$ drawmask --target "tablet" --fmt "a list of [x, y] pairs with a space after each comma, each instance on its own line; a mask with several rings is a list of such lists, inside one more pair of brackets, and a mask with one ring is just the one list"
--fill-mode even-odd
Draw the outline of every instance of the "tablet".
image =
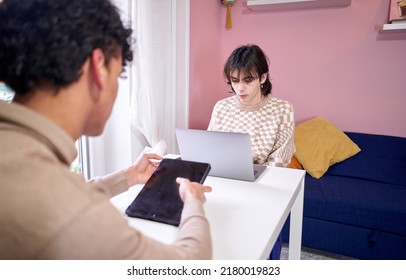
[[180, 197], [179, 190], [179, 185], [176, 181], [176, 177], [188, 178], [190, 181], [202, 183], [204, 182], [210, 170], [210, 164], [206, 163], [186, 161], [179, 159], [168, 159], [164, 158], [160, 164], [131, 204], [129, 206], [126, 211], [126, 214], [131, 217], [135, 217], [145, 219], [177, 226], [179, 225], [183, 206], [183, 202]]

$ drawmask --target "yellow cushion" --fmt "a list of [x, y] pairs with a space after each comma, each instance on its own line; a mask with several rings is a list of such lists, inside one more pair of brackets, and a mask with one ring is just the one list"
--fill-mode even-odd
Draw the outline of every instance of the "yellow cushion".
[[330, 166], [334, 164], [342, 161], [360, 152], [360, 148], [343, 132], [334, 125], [321, 117], [318, 117], [302, 123], [296, 126], [294, 138], [296, 149], [295, 155], [298, 160], [306, 171], [313, 177], [318, 179], [325, 174]]

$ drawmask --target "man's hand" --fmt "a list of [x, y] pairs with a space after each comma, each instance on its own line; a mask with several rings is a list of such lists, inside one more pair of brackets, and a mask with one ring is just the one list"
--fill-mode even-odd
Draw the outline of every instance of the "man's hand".
[[156, 169], [162, 159], [162, 157], [156, 154], [150, 154], [141, 154], [135, 162], [130, 167], [125, 170], [125, 174], [127, 178], [128, 185], [131, 186], [138, 184], [144, 184], [149, 179], [152, 174]]
[[212, 188], [209, 186], [203, 185], [199, 183], [195, 182], [190, 182], [190, 180], [183, 178], [177, 178], [176, 180], [180, 185], [179, 189], [179, 193], [181, 198], [184, 202], [189, 198], [193, 197], [198, 199], [202, 202], [205, 202], [205, 192], [211, 192]]

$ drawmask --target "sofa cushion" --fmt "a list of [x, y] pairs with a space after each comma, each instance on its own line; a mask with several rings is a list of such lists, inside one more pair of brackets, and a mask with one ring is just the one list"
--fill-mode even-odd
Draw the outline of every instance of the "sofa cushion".
[[401, 185], [406, 187], [406, 138], [391, 136], [387, 136], [361, 133], [345, 132], [347, 136], [361, 148], [361, 152], [350, 158], [334, 165], [330, 167], [326, 174], [339, 176], [343, 176], [379, 182]]
[[[393, 259], [402, 260], [406, 260], [406, 237], [404, 236], [385, 232], [377, 231], [366, 228], [354, 226], [311, 218], [304, 217], [303, 222], [302, 246], [308, 247], [337, 254], [348, 256], [358, 259], [387, 260]], [[283, 230], [283, 242], [289, 242], [289, 231], [290, 229], [289, 220], [285, 223]]]
[[303, 167], [300, 162], [299, 162], [295, 156], [292, 156], [291, 161], [288, 167], [294, 169], [298, 169], [303, 170]]
[[406, 188], [400, 185], [369, 181], [361, 179], [337, 176], [325, 174], [321, 179], [316, 179], [306, 174], [305, 183], [304, 208], [304, 216], [334, 222], [402, 235], [406, 235]]
[[296, 149], [295, 156], [309, 174], [315, 178], [321, 178], [331, 165], [342, 161], [354, 155], [360, 151], [359, 147], [342, 131], [334, 125], [321, 117], [317, 117], [300, 124], [295, 128], [294, 138]]

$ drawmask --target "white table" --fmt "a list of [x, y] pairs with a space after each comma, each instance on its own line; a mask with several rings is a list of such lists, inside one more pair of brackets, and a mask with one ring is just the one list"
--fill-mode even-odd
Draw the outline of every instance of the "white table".
[[[300, 259], [301, 249], [303, 206], [304, 182], [305, 171], [286, 168], [268, 167], [256, 182], [248, 182], [209, 176], [203, 184], [212, 186], [212, 192], [206, 194], [207, 200], [205, 204], [205, 211], [210, 223], [213, 242], [213, 259], [228, 260], [234, 259], [243, 260], [267, 259], [280, 232], [290, 212], [290, 226], [289, 259]], [[173, 242], [176, 236], [177, 227], [151, 221], [127, 217], [130, 225], [135, 227], [148, 236], [167, 243]], [[112, 198], [111, 202], [124, 214], [126, 209], [141, 189], [142, 185], [133, 186], [129, 191]]]

